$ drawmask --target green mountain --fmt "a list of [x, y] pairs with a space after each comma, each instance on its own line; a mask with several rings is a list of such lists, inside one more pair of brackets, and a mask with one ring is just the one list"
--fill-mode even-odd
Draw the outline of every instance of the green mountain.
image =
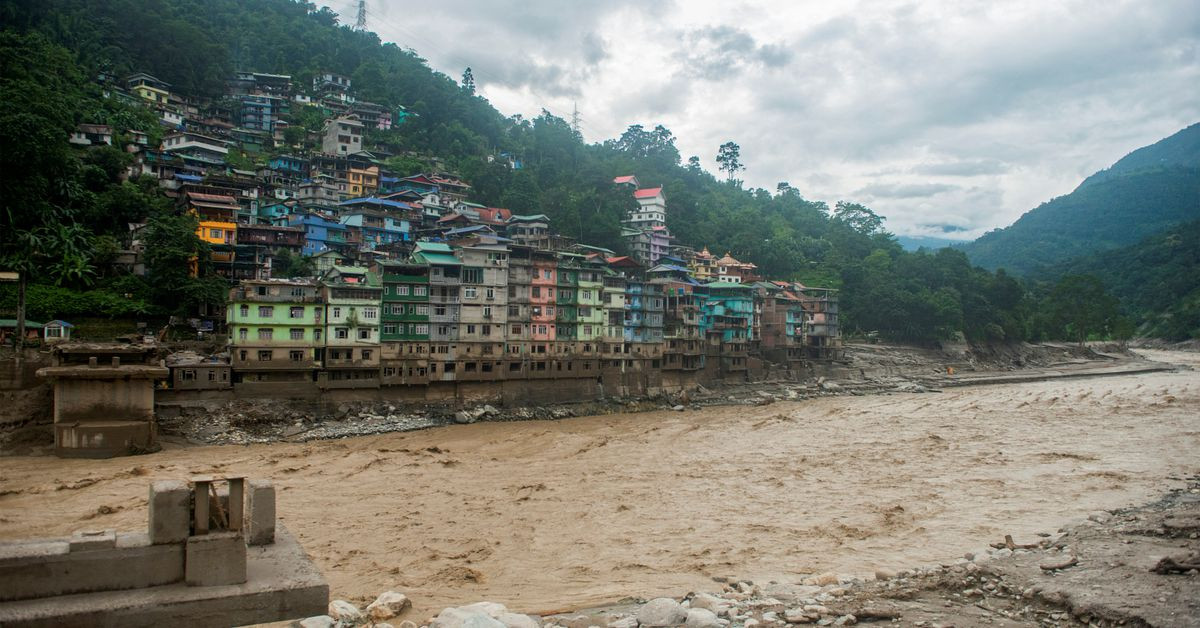
[[1011, 226], [990, 232], [962, 248], [974, 263], [989, 269], [1003, 268], [1017, 275], [1043, 274], [1051, 267], [1076, 257], [1126, 246], [1183, 222], [1200, 218], [1200, 124], [1194, 124], [1155, 144], [1134, 151], [1107, 169], [1092, 175], [1071, 193], [1054, 199], [1026, 213]]
[[1091, 275], [1099, 278], [1111, 294], [1119, 298], [1127, 314], [1138, 324], [1141, 335], [1179, 340], [1200, 337], [1200, 219], [1173, 227], [1161, 233], [1148, 237], [1133, 245], [1090, 255], [1057, 265], [1047, 270], [1047, 278], [1072, 275]]

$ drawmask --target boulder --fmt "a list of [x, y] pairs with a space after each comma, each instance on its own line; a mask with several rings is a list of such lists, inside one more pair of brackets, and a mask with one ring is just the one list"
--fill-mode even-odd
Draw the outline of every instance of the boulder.
[[333, 628], [335, 624], [335, 620], [328, 615], [317, 616], [309, 617], [298, 622], [298, 626], [301, 628]]
[[602, 624], [604, 620], [584, 614], [577, 614], [579, 615], [562, 616], [555, 618], [555, 624], [567, 628], [589, 628], [592, 626], [597, 626]]
[[682, 405], [676, 405], [671, 408], [674, 411], [681, 412], [685, 410], [685, 407]]
[[811, 577], [804, 580], [804, 584], [814, 586], [819, 586], [835, 585], [839, 583], [839, 580], [837, 575], [831, 572], [826, 572], [815, 576]]
[[510, 612], [505, 611], [498, 614], [493, 617], [509, 628], [540, 628], [541, 622], [536, 618], [529, 615]]
[[888, 580], [896, 577], [896, 572], [892, 570], [884, 568], [878, 568], [874, 570], [874, 575], [876, 580]]
[[608, 623], [608, 628], [638, 628], [638, 623], [636, 617], [626, 617], [613, 620]]
[[365, 618], [361, 611], [354, 605], [344, 600], [332, 600], [328, 606], [328, 615], [340, 623], [353, 625], [364, 622]]
[[687, 618], [687, 613], [678, 602], [670, 598], [656, 598], [648, 602], [638, 610], [637, 617], [639, 624], [646, 627], [655, 627], [678, 626], [684, 623]]
[[721, 624], [716, 614], [710, 610], [699, 608], [693, 608], [687, 611], [686, 617], [684, 625], [690, 628], [720, 628]]
[[403, 620], [396, 628], [418, 628], [417, 624], [410, 620]]
[[821, 586], [809, 585], [785, 584], [780, 583], [778, 584], [770, 584], [765, 587], [763, 594], [780, 600], [784, 602], [798, 602], [804, 599], [815, 597], [821, 590]]
[[367, 614], [372, 620], [376, 622], [393, 618], [399, 615], [412, 606], [411, 601], [403, 594], [393, 591], [388, 591], [381, 594], [370, 604], [365, 609]]
[[463, 410], [461, 410], [454, 413], [454, 422], [461, 424], [466, 424], [473, 423], [477, 420], [477, 416], [473, 413]]
[[465, 608], [458, 608], [451, 607], [442, 610], [437, 617], [430, 622], [429, 628], [506, 628], [505, 624], [492, 617], [488, 613], [481, 610], [469, 610]]
[[713, 612], [719, 616], [728, 611], [730, 604], [728, 600], [706, 593], [698, 593], [691, 600], [691, 608], [696, 609], [706, 609]]

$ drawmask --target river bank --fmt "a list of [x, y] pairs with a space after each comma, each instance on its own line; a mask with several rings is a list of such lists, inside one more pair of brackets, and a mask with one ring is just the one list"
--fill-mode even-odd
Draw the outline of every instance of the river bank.
[[[69, 533], [80, 528], [136, 528], [144, 524], [146, 479], [227, 473], [273, 478], [279, 490], [279, 518], [301, 541], [331, 583], [333, 595], [364, 605], [382, 590], [410, 593], [420, 618], [446, 607], [487, 598], [533, 614], [608, 604], [629, 596], [673, 596], [710, 589], [713, 576], [792, 583], [818, 573], [861, 574], [953, 561], [1008, 534], [1022, 541], [1093, 513], [1145, 502], [1200, 471], [1196, 458], [1179, 453], [1200, 450], [1200, 374], [1182, 369], [1129, 375], [943, 388], [941, 393], [901, 392], [873, 395], [824, 390], [809, 399], [762, 400], [743, 403], [560, 419], [477, 423], [332, 440], [216, 446], [168, 445], [161, 453], [111, 460], [62, 460], [38, 455], [0, 459], [0, 539]], [[1172, 361], [1198, 360], [1196, 354], [1168, 353]]]

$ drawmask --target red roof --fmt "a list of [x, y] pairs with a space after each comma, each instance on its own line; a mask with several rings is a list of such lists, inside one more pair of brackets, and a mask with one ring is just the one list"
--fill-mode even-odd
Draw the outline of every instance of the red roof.
[[632, 175], [627, 175], [623, 176], [614, 177], [613, 182], [615, 184], [637, 184], [636, 177]]
[[442, 217], [436, 222], [441, 223], [452, 222], [458, 219], [469, 220], [464, 215], [456, 213], [451, 213]]
[[640, 265], [629, 256], [618, 256], [616, 257], [610, 257], [606, 260], [608, 264], [614, 266], [633, 267], [637, 267]]
[[481, 221], [497, 224], [503, 223], [513, 216], [510, 210], [502, 208], [487, 208], [478, 210]]
[[634, 192], [634, 198], [652, 198], [662, 195], [662, 187], [657, 187], [655, 188], [651, 188], [639, 189]]

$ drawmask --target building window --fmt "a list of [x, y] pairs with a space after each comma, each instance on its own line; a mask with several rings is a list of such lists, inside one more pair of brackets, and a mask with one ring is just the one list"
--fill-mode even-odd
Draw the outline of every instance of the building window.
[[240, 316], [245, 317], [249, 317], [249, 306], [244, 304], [239, 307]]
[[409, 296], [409, 286], [405, 285], [397, 285], [396, 288], [396, 296]]
[[478, 291], [476, 287], [468, 286], [463, 288], [463, 294], [464, 298], [473, 299], [478, 298]]
[[258, 361], [263, 362], [272, 360], [273, 352], [268, 350], [258, 351]]
[[372, 357], [372, 350], [362, 350], [361, 354], [363, 360], [370, 360]]
[[313, 332], [313, 340], [316, 341], [320, 341], [322, 336], [322, 330], [318, 329], [314, 329]]
[[349, 335], [349, 332], [347, 328], [335, 328], [335, 339], [347, 339]]
[[476, 326], [473, 324], [469, 324], [465, 327], [467, 327], [466, 332], [468, 334], [474, 334], [476, 331]]
[[268, 318], [273, 317], [273, 306], [258, 306], [258, 313], [259, 317]]
[[364, 319], [368, 319], [375, 320], [378, 316], [377, 310], [374, 308], [364, 308], [363, 313]]
[[289, 317], [295, 319], [303, 318], [304, 314], [304, 307], [291, 307], [289, 311]]
[[196, 374], [195, 370], [187, 369], [181, 371], [181, 381], [192, 381], [196, 379]]
[[384, 324], [383, 327], [383, 334], [397, 334], [397, 325], [393, 324]]
[[291, 361], [295, 362], [299, 362], [304, 361], [304, 352], [299, 350], [294, 350], [289, 352], [289, 357]]
[[485, 292], [485, 298], [489, 300], [494, 299], [495, 295], [494, 288], [488, 287]]
[[492, 318], [492, 306], [483, 306], [482, 311], [483, 309], [483, 316], [486, 318]]
[[359, 329], [358, 338], [361, 340], [370, 340], [370, 330], [367, 328]]
[[240, 340], [248, 340], [248, 328], [240, 328], [238, 331], [238, 336]]
[[413, 286], [413, 296], [427, 296], [427, 287], [423, 286]]
[[429, 311], [429, 305], [417, 305], [415, 309], [415, 314], [423, 316], [428, 315]]
[[304, 328], [291, 328], [289, 331], [291, 341], [292, 340], [304, 340]]
[[333, 307], [332, 310], [331, 316], [334, 318], [340, 318], [341, 314], [341, 308], [339, 307]]
[[418, 324], [414, 326], [415, 331], [413, 332], [417, 335], [428, 335], [429, 331], [429, 326], [426, 324]]
[[273, 340], [273, 329], [269, 328], [259, 328], [258, 331], [258, 340]]
[[541, 296], [541, 288], [538, 286], [533, 286], [532, 289], [532, 296], [535, 297], [540, 298]]

